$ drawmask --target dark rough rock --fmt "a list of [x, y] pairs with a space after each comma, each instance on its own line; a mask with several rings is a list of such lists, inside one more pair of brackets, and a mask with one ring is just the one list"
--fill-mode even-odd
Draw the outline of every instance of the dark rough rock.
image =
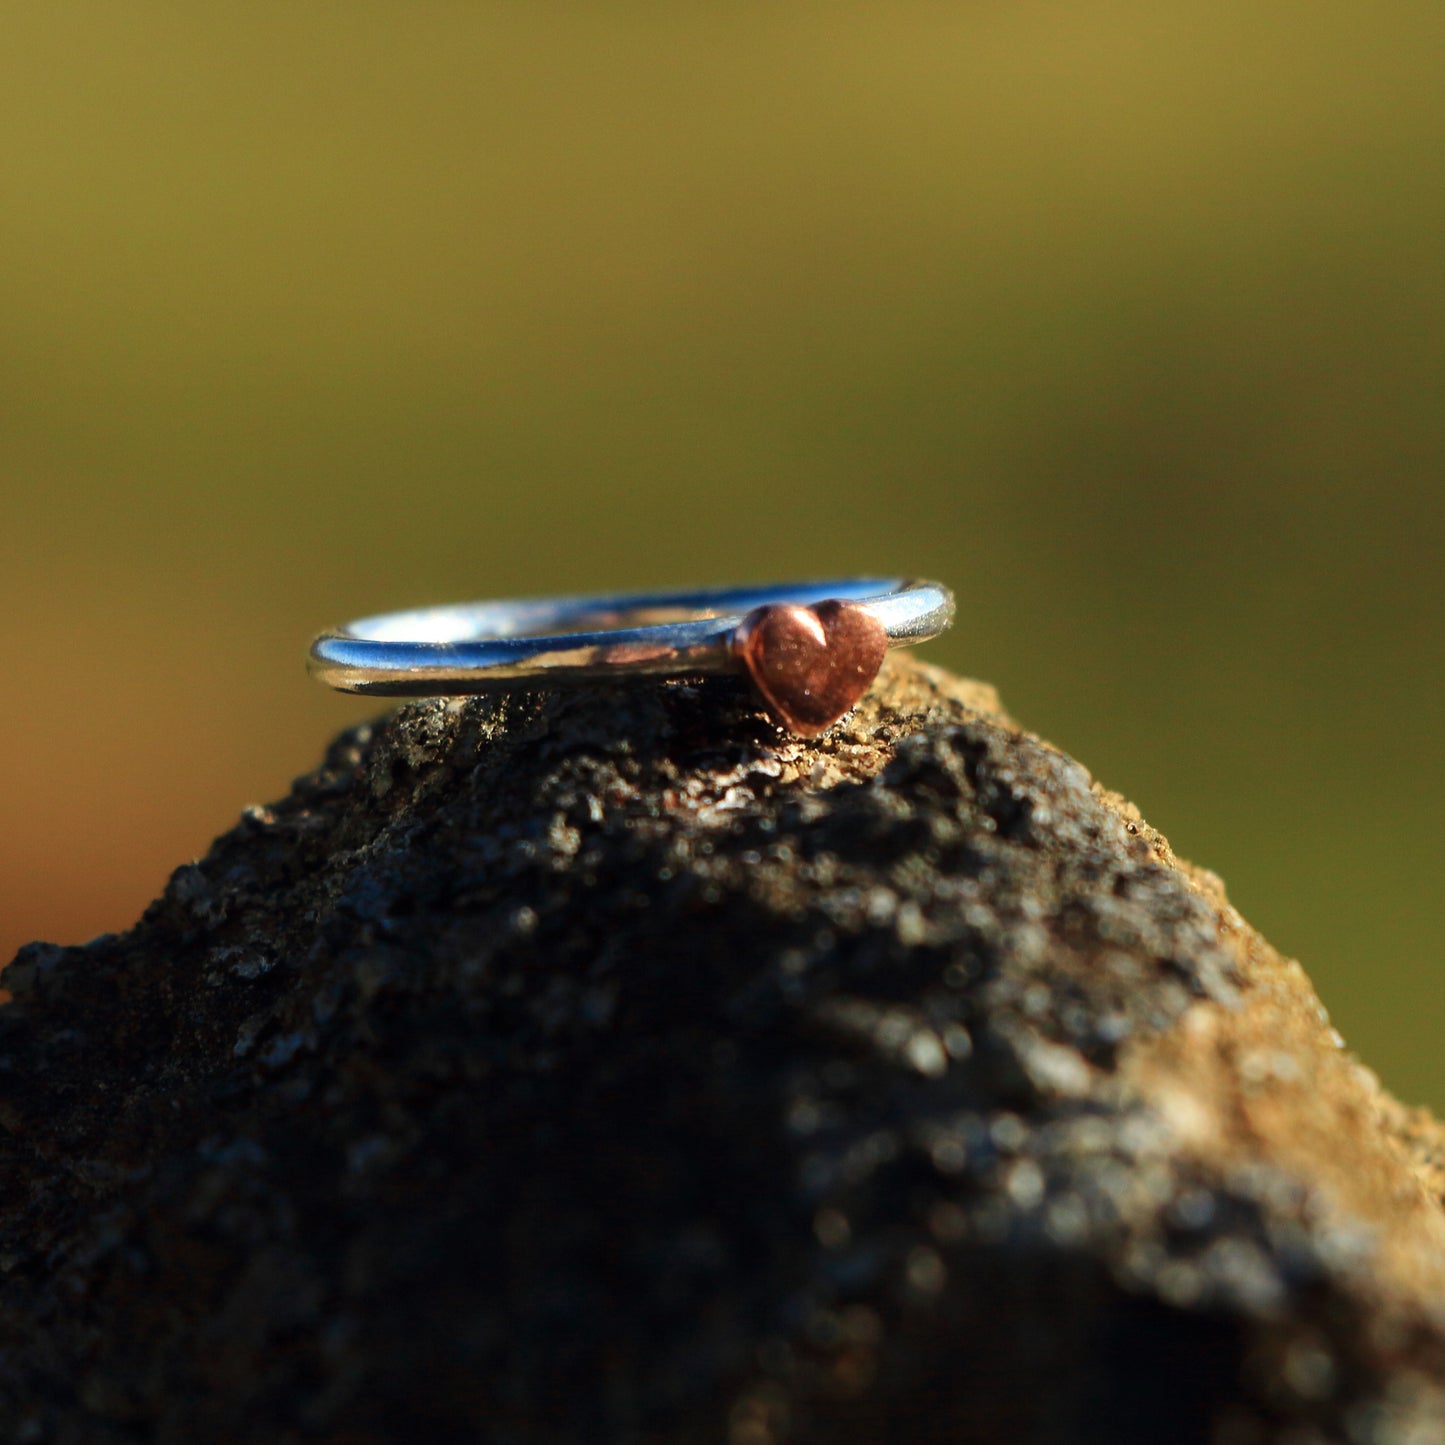
[[896, 661], [861, 707], [815, 745], [786, 740], [726, 681], [418, 705], [342, 738], [284, 802], [250, 811], [201, 863], [181, 868], [135, 930], [76, 949], [29, 946], [4, 975], [15, 1000], [0, 1009], [0, 1435], [18, 1442], [820, 1442], [1215, 1442], [1219, 1445], [1420, 1445], [1445, 1439], [1445, 1222], [1438, 1199], [1444, 1150], [1433, 1120], [1395, 1105], [1339, 1045], [1304, 975], [1243, 923], [1213, 879], [1177, 863], [1164, 840], [1066, 756], [1015, 728], [988, 689]]

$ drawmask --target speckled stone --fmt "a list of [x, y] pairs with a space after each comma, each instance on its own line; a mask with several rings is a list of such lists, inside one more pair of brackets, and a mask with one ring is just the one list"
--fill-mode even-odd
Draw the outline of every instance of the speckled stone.
[[1072, 760], [1013, 725], [989, 689], [895, 658], [862, 704], [817, 743], [785, 739], [728, 680], [418, 704], [342, 737], [283, 802], [250, 809], [202, 862], [181, 868], [135, 930], [78, 948], [27, 947], [3, 976], [14, 998], [0, 1012], [0, 1437], [19, 1442], [544, 1442], [548, 1445], [874, 1445], [891, 1441], [1050, 1445], [1423, 1445], [1445, 1439], [1445, 1148], [1433, 1119], [1395, 1104], [1341, 1047], [1303, 972], [1252, 932], [1211, 877], [1177, 862], [1162, 837]]

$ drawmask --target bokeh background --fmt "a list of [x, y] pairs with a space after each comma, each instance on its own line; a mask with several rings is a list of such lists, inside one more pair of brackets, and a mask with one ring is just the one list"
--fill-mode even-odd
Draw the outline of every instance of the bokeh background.
[[997, 683], [1014, 712], [1136, 800], [1183, 854], [1222, 873], [1244, 913], [1307, 965], [1348, 1041], [1404, 1096], [1445, 1106], [1441, 924], [1445, 415], [1445, 11], [1438, 0], [1239, 0], [769, 4], [133, 4], [50, 1], [6, 8], [0, 85], [0, 957], [33, 936], [72, 942], [129, 925], [175, 865], [201, 853], [244, 804], [280, 794], [338, 727], [368, 710], [308, 683], [301, 656], [312, 631], [357, 613], [470, 596], [891, 570], [939, 576], [959, 590], [960, 625], [931, 657]]

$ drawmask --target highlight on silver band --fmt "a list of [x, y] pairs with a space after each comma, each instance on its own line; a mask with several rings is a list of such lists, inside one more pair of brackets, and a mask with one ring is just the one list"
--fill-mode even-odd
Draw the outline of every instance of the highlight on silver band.
[[881, 623], [890, 648], [926, 641], [949, 627], [955, 607], [951, 591], [937, 582], [897, 578], [854, 578], [767, 586], [487, 601], [396, 612], [361, 619], [318, 635], [310, 649], [310, 670], [319, 680], [341, 691], [380, 696], [463, 695], [531, 685], [550, 686], [626, 675], [679, 676], [739, 671], [734, 640], [743, 621], [758, 609], [789, 604], [804, 607], [835, 601], [854, 604]]

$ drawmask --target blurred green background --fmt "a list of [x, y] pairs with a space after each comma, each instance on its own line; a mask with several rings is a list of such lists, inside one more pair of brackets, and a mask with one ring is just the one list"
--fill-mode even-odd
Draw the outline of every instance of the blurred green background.
[[1445, 1106], [1440, 939], [1445, 465], [1445, 5], [1332, 0], [818, 5], [102, 3], [6, 7], [0, 58], [0, 634], [8, 694], [0, 721], [0, 956], [35, 935], [69, 942], [129, 924], [175, 865], [310, 764], [334, 729], [367, 711], [306, 681], [301, 654], [314, 629], [362, 612], [474, 596], [900, 569], [952, 582], [960, 624], [929, 656], [998, 684], [1011, 709], [1139, 803], [1183, 854], [1222, 873], [1242, 911], [1309, 968], [1346, 1039], [1404, 1096]]

